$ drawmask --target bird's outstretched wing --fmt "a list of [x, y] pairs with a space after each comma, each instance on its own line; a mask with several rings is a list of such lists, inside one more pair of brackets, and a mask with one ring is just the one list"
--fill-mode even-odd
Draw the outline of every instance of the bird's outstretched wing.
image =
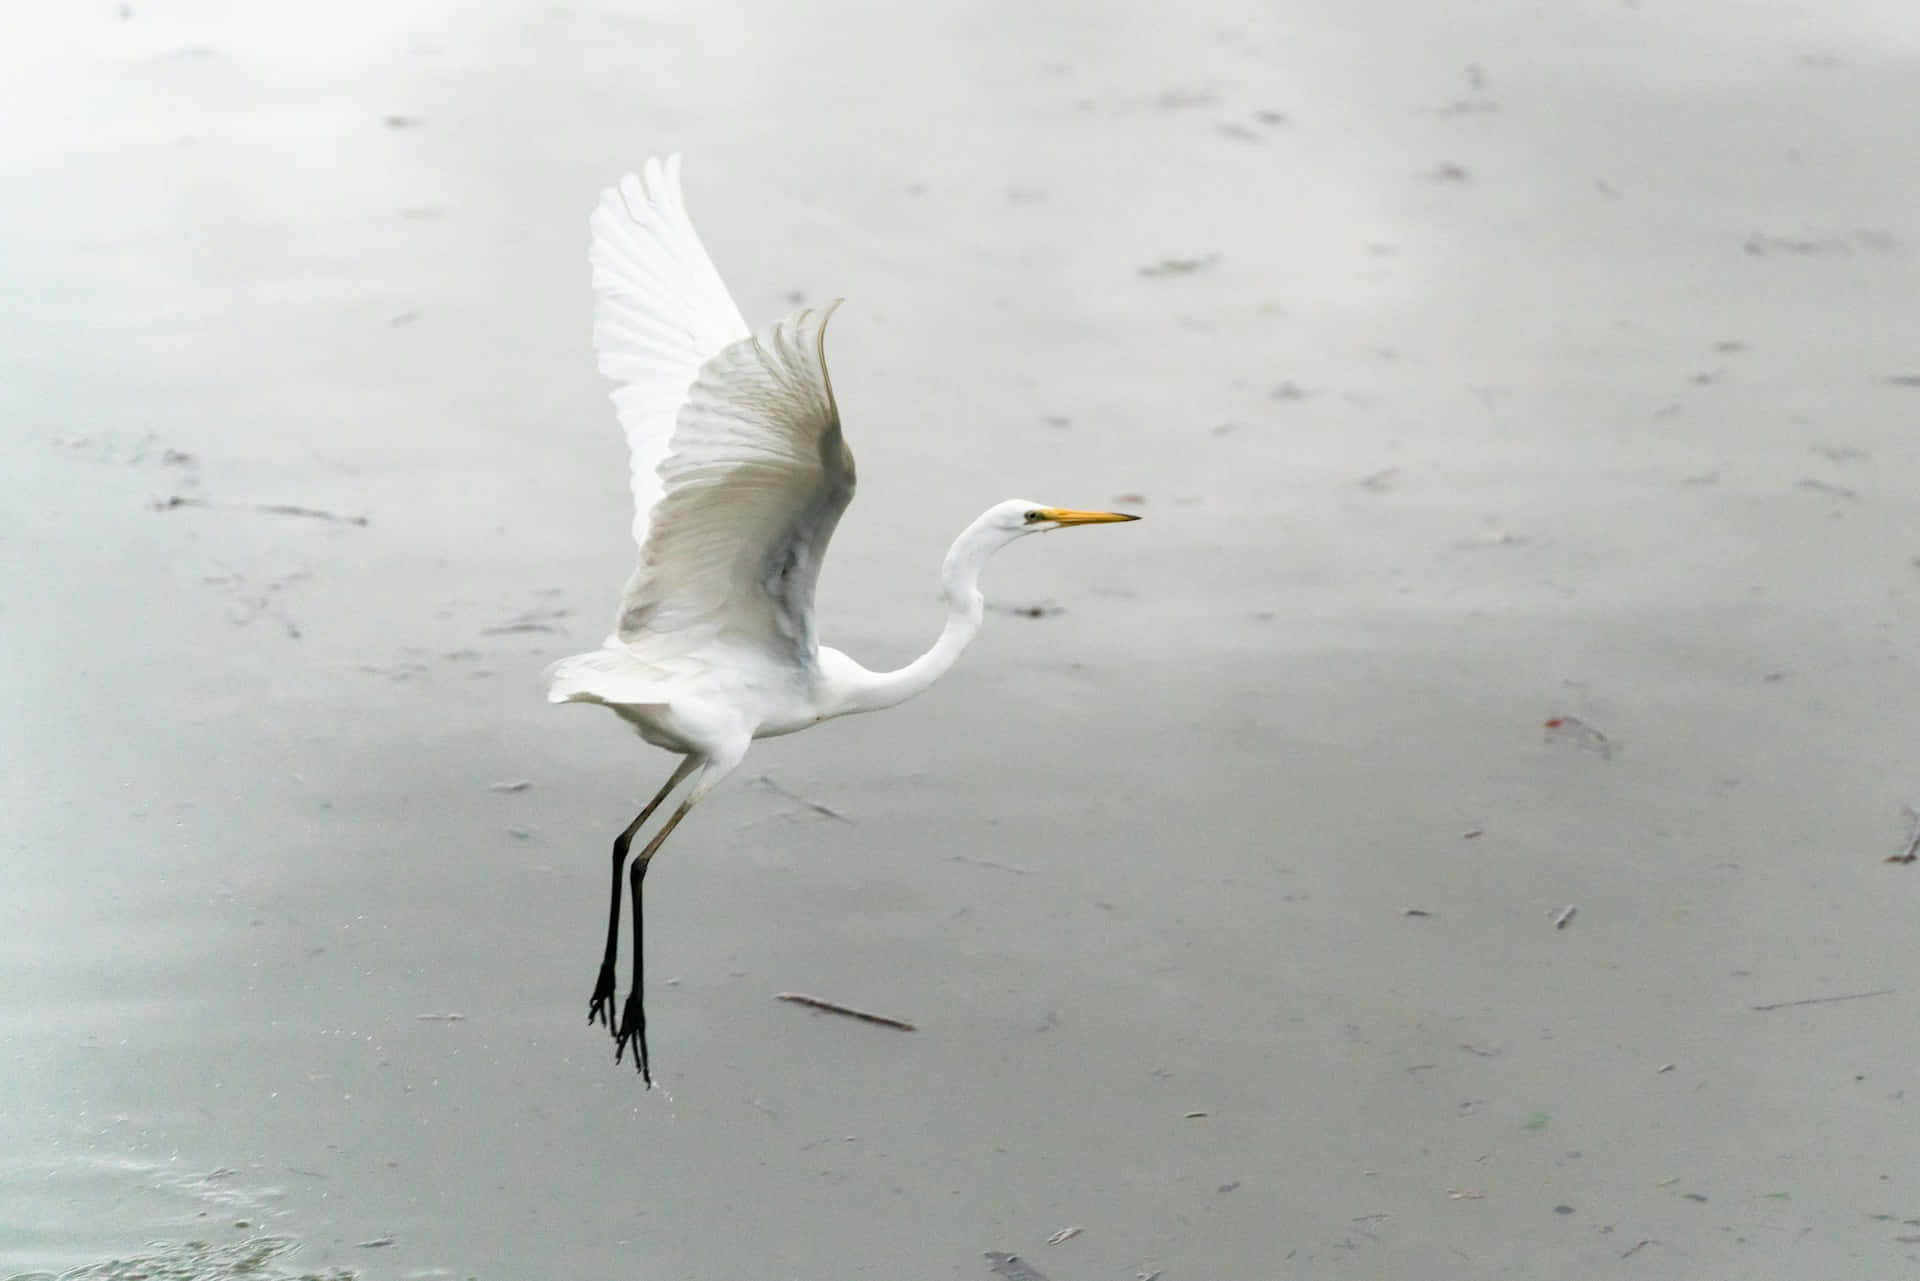
[[658, 473], [663, 487], [619, 616], [618, 639], [653, 655], [715, 642], [751, 644], [811, 664], [817, 649], [811, 610], [818, 571], [829, 540], [855, 489], [855, 464], [844, 440], [825, 360], [823, 335], [833, 307], [800, 310], [761, 335], [731, 344], [703, 365], [679, 413]]
[[594, 338], [601, 372], [619, 384], [612, 396], [630, 449], [635, 541], [644, 547], [652, 514], [664, 491], [658, 467], [668, 452], [676, 418], [703, 364], [730, 344], [751, 333], [702, 245], [686, 213], [679, 182], [679, 156], [648, 159], [641, 175], [629, 175], [604, 193], [591, 219], [591, 260], [595, 293]]
[[596, 302], [594, 333], [601, 371], [621, 384], [613, 395], [631, 451], [639, 564], [629, 582], [610, 644], [660, 661], [726, 639], [771, 648], [808, 663], [817, 647], [810, 612], [821, 557], [854, 488], [854, 462], [843, 441], [823, 351], [824, 328], [832, 309], [799, 311], [757, 338], [751, 335], [685, 214], [677, 156], [647, 161], [642, 177], [629, 176], [604, 194], [592, 220], [592, 260]]

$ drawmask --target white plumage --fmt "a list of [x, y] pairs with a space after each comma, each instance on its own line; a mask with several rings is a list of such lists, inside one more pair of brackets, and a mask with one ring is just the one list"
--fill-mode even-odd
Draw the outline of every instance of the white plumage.
[[[826, 365], [824, 335], [833, 307], [799, 310], [756, 337], [750, 333], [687, 217], [675, 156], [653, 160], [605, 193], [591, 219], [595, 342], [601, 371], [618, 384], [612, 395], [630, 450], [638, 562], [626, 586], [612, 634], [595, 651], [561, 660], [549, 669], [549, 699], [606, 704], [652, 743], [684, 756], [673, 776], [614, 843], [608, 937], [589, 1015], [614, 1031], [617, 1058], [630, 1043], [650, 1085], [642, 994], [641, 885], [649, 859], [689, 809], [741, 761], [754, 738], [788, 733], [836, 716], [894, 705], [922, 691], [949, 668], [980, 627], [984, 604], [977, 581], [989, 554], [1025, 534], [1067, 526], [1134, 519], [1117, 513], [1072, 511], [1010, 499], [989, 509], [954, 541], [941, 570], [949, 620], [928, 653], [897, 672], [875, 673], [817, 642], [812, 615], [814, 590], [829, 539], [855, 491], [855, 472]], [[633, 861], [633, 981], [619, 1024], [612, 1021], [622, 870], [633, 835], [678, 784], [698, 771], [692, 789]]]

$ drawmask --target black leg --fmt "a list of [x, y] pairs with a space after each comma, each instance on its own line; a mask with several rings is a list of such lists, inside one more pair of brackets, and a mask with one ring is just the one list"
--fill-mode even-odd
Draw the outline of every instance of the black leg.
[[628, 1043], [633, 1045], [637, 1066], [648, 1088], [652, 1085], [648, 1052], [644, 1006], [644, 963], [642, 889], [644, 877], [652, 856], [689, 810], [693, 802], [689, 799], [680, 805], [632, 863], [629, 874], [632, 894], [632, 914], [634, 941], [632, 963], [632, 982], [619, 1027], [616, 1032], [616, 1063], [620, 1060]]
[[612, 1034], [617, 1032], [613, 1019], [613, 1005], [615, 997], [615, 968], [620, 917], [622, 875], [626, 858], [634, 835], [667, 796], [694, 768], [694, 758], [690, 756], [682, 761], [666, 784], [616, 839], [612, 851], [612, 869], [608, 928], [603, 957], [590, 1005], [589, 1024], [599, 1020]]

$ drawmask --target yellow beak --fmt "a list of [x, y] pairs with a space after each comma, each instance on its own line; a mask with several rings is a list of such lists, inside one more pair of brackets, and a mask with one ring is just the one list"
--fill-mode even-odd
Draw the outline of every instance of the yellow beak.
[[1138, 516], [1122, 513], [1049, 508], [1041, 508], [1040, 512], [1043, 518], [1063, 526], [1084, 525], [1138, 520]]

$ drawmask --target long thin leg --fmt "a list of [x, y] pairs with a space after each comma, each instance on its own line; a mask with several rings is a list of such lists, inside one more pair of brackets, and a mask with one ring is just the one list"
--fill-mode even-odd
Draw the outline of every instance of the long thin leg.
[[642, 883], [652, 857], [688, 812], [741, 762], [750, 740], [744, 735], [736, 742], [729, 742], [705, 756], [700, 774], [684, 800], [632, 861], [629, 871], [633, 928], [632, 982], [616, 1037], [616, 1063], [629, 1043], [633, 1046], [637, 1066], [648, 1088], [652, 1086], [644, 1009], [644, 954], [642, 920]]
[[651, 1085], [643, 996], [644, 953], [642, 915], [642, 885], [650, 859], [693, 805], [695, 799], [689, 796], [674, 812], [633, 861], [630, 871], [633, 930], [632, 981], [620, 1024], [616, 1034], [616, 1063], [630, 1041], [634, 1046], [637, 1067], [649, 1089]]
[[666, 798], [692, 771], [698, 762], [697, 756], [689, 755], [683, 759], [667, 782], [613, 843], [609, 922], [602, 962], [590, 1005], [589, 1022], [601, 1021], [612, 1035], [616, 1030], [613, 1021], [613, 1005], [615, 997], [615, 971], [624, 866], [633, 837]]

